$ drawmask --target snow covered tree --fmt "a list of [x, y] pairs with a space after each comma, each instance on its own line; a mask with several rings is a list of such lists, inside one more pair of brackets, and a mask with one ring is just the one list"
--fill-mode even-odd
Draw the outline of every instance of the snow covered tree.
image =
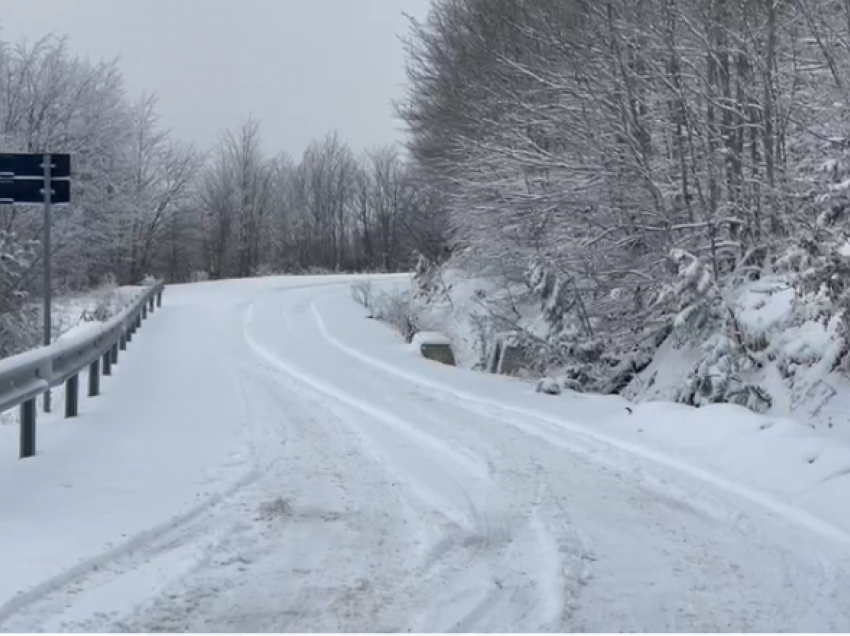
[[698, 406], [716, 403], [734, 403], [758, 412], [766, 411], [772, 403], [772, 398], [766, 390], [743, 380], [742, 375], [753, 370], [753, 360], [742, 352], [741, 345], [728, 336], [719, 333], [711, 336], [701, 345], [703, 355], [694, 368], [690, 370], [686, 378], [685, 389], [679, 396], [679, 401]]
[[671, 253], [670, 260], [677, 273], [677, 279], [667, 285], [662, 289], [657, 302], [661, 304], [667, 303], [673, 314], [673, 332], [680, 345], [701, 342], [721, 327], [725, 319], [725, 306], [710, 266], [690, 253], [676, 249]]
[[192, 146], [171, 139], [168, 131], [161, 128], [158, 122], [157, 101], [154, 96], [145, 96], [132, 106], [129, 134], [119, 168], [119, 180], [115, 185], [114, 239], [111, 260], [113, 269], [120, 283], [138, 283], [146, 274], [162, 272], [168, 252], [169, 230], [174, 231], [173, 217], [187, 201], [201, 163], [201, 156]]
[[39, 330], [37, 320], [37, 313], [28, 303], [28, 292], [22, 285], [35, 260], [36, 249], [33, 244], [19, 241], [12, 233], [0, 231], [0, 358], [17, 353], [30, 347], [37, 346]]
[[454, 265], [474, 276], [508, 275], [518, 281], [531, 259], [569, 286], [587, 317], [572, 336], [587, 343], [599, 340], [622, 361], [640, 350], [650, 353], [670, 322], [694, 347], [718, 332], [728, 336], [736, 346], [748, 346], [721, 298], [734, 286], [767, 273], [804, 235], [836, 245], [847, 214], [846, 127], [850, 80], [850, 5], [844, 2], [717, 0], [526, 0], [435, 0], [425, 21], [412, 21], [407, 45], [409, 90], [398, 109], [410, 132], [410, 149], [418, 177], [440, 192], [449, 223]]

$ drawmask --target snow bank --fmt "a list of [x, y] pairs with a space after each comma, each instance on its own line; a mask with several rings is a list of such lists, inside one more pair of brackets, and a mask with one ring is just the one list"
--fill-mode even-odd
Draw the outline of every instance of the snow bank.
[[658, 402], [635, 405], [632, 411], [605, 423], [604, 427], [619, 435], [646, 445], [663, 449], [668, 454], [678, 456], [742, 484], [753, 487], [800, 507], [850, 532], [850, 511], [841, 503], [850, 499], [850, 444], [832, 440], [792, 420], [756, 414], [742, 407], [733, 405], [715, 405], [698, 408], [675, 404]]
[[740, 406], [724, 404], [697, 407], [667, 402], [649, 402], [638, 405], [621, 397], [580, 394], [564, 389], [560, 397], [540, 396], [532, 385], [519, 379], [429, 364], [405, 353], [382, 324], [367, 320], [355, 326], [343, 319], [345, 312], [330, 299], [317, 310], [326, 337], [362, 362], [388, 370], [463, 401], [465, 405], [478, 404], [487, 412], [496, 405], [516, 415], [519, 423], [525, 418], [543, 420], [555, 430], [582, 435], [610, 444], [612, 450], [599, 460], [615, 462], [618, 449], [676, 468], [734, 493], [772, 508], [809, 526], [818, 524], [811, 519], [826, 521], [825, 533], [833, 526], [850, 535], [850, 510], [842, 503], [850, 498], [850, 442], [831, 438], [788, 418], [757, 414]]
[[551, 378], [543, 378], [538, 383], [536, 388], [537, 392], [549, 395], [560, 395], [562, 392], [561, 384], [557, 379]]
[[[766, 411], [770, 416], [793, 419], [802, 425], [850, 442], [850, 379], [832, 370], [838, 353], [835, 319], [824, 321], [815, 298], [801, 298], [784, 275], [773, 275], [741, 285], [725, 300], [732, 310], [745, 342], [757, 355], [760, 364], [741, 372], [741, 381], [766, 391], [772, 401]], [[538, 301], [521, 304], [522, 289], [511, 289], [501, 280], [469, 277], [457, 270], [446, 268], [428, 274], [431, 293], [414, 296], [415, 311], [423, 327], [449, 335], [460, 366], [481, 370], [487, 369], [488, 346], [482, 332], [482, 323], [491, 317], [490, 309], [502, 302], [517, 325], [534, 336], [545, 338], [547, 328]], [[699, 345], [678, 347], [672, 338], [667, 338], [651, 358], [650, 364], [624, 385], [619, 394], [635, 402], [682, 400], [691, 373], [706, 360], [706, 353]]]

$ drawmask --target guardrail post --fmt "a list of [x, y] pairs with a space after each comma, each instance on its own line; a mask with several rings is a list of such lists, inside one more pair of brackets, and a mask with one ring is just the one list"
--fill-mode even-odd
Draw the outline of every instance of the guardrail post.
[[99, 358], [90, 364], [88, 378], [88, 397], [97, 397], [100, 393], [100, 360]]
[[105, 376], [111, 376], [112, 358], [112, 354], [113, 348], [111, 348], [102, 356], [102, 374]]
[[133, 334], [135, 330], [135, 321], [127, 328], [124, 339], [125, 343], [125, 348], [128, 343], [132, 342]]
[[163, 292], [161, 289], [157, 294], [157, 307], [161, 307], [162, 305], [162, 296]]
[[[140, 328], [142, 325], [142, 315], [141, 313], [137, 315], [136, 320], [136, 329]], [[144, 312], [144, 307], [143, 310]]]
[[27, 458], [36, 455], [36, 420], [37, 406], [36, 399], [34, 398], [21, 404], [20, 411], [20, 458]]
[[114, 365], [118, 363], [119, 355], [119, 343], [115, 343], [111, 349], [109, 355], [111, 359], [111, 364]]
[[122, 333], [119, 342], [119, 349], [123, 351], [127, 349], [127, 333], [125, 332], [126, 333]]
[[79, 375], [75, 375], [66, 380], [65, 395], [65, 418], [72, 418], [78, 416], [79, 390]]
[[142, 320], [147, 319], [148, 313], [148, 304], [146, 303], [142, 305], [142, 310], [140, 316]]
[[149, 309], [150, 313], [154, 313], [155, 311], [155, 300], [153, 296], [149, 299]]

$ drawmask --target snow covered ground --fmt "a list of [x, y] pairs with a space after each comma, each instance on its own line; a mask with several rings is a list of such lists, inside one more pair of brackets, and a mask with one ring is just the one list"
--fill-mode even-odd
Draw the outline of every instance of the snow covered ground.
[[[529, 383], [452, 368], [424, 360], [349, 298], [349, 278], [325, 277], [259, 279], [169, 288], [163, 308], [141, 331], [100, 398], [86, 402], [82, 418], [43, 425], [40, 456], [21, 462], [0, 447], [0, 629], [62, 631], [842, 631], [850, 630], [850, 513], [846, 513], [850, 450], [796, 424], [727, 406], [698, 409], [661, 403], [636, 406], [620, 398], [537, 394]], [[388, 278], [384, 284], [404, 284], [405, 278]]]

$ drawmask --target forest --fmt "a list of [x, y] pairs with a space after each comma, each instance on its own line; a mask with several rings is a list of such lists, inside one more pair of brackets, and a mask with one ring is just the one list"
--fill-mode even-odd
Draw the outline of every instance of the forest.
[[[828, 353], [827, 371], [850, 370], [847, 222], [850, 64], [850, 0], [436, 0], [427, 19], [414, 23], [408, 41], [410, 89], [399, 113], [409, 127], [411, 159], [422, 180], [442, 193], [452, 255], [449, 267], [472, 277], [502, 281], [515, 291], [485, 300], [491, 331], [513, 332], [543, 370], [552, 365], [568, 366], [581, 386], [603, 392], [617, 392], [650, 363], [659, 345], [674, 338], [679, 346], [704, 346], [702, 369], [693, 369], [687, 402], [737, 400], [749, 405], [770, 399], [755, 388], [726, 381], [777, 356], [763, 335], [747, 328], [734, 304], [740, 290], [760, 279], [795, 291], [787, 326], [813, 320], [828, 326], [835, 345]], [[530, 329], [516, 296], [535, 298], [546, 329]], [[423, 294], [434, 294], [434, 264], [422, 264]], [[813, 363], [804, 356], [788, 364]]]

